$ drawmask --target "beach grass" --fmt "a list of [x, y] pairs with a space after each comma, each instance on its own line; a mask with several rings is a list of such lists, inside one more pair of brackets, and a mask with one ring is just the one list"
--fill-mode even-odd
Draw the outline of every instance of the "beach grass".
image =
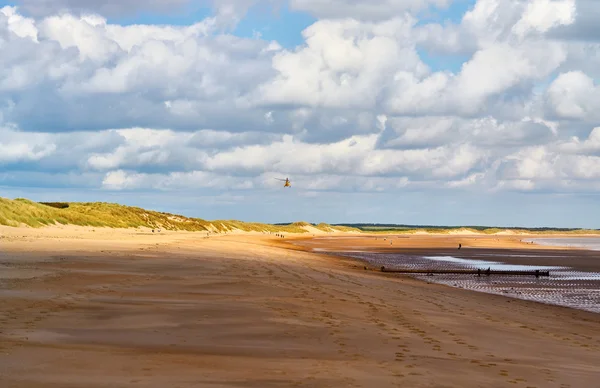
[[[134, 228], [143, 227], [170, 230], [220, 232], [236, 231], [257, 232], [308, 233], [303, 226], [311, 224], [305, 223], [295, 223], [287, 225], [278, 225], [230, 220], [220, 220], [208, 221], [203, 219], [150, 210], [132, 206], [127, 206], [114, 203], [96, 202], [35, 202], [24, 198], [10, 199], [0, 197], [0, 225], [17, 227], [22, 225], [36, 228], [59, 224], [96, 227], [121, 228]], [[339, 229], [336, 227], [331, 227], [332, 232]], [[348, 230], [345, 226], [338, 230]]]
[[[594, 229], [564, 228], [516, 228], [486, 227], [474, 227], [450, 226], [446, 227], [442, 226], [437, 227], [429, 226], [424, 226], [420, 227], [414, 226], [406, 226], [400, 225], [396, 226], [388, 225], [370, 225], [356, 224], [351, 227], [373, 234], [414, 234], [419, 232], [423, 232], [433, 234], [447, 234], [456, 233], [457, 231], [471, 233], [490, 235], [501, 233], [507, 233], [535, 235], [557, 234], [574, 235], [595, 234], [600, 235], [600, 230]], [[339, 228], [342, 226], [335, 224], [334, 228]]]
[[491, 235], [507, 232], [517, 234], [540, 235], [554, 234], [575, 235], [591, 234], [600, 235], [600, 230], [567, 228], [510, 228], [467, 226], [430, 226], [359, 224], [336, 224], [332, 225], [325, 223], [314, 224], [302, 221], [285, 224], [270, 224], [232, 220], [208, 220], [112, 203], [100, 202], [35, 202], [25, 198], [9, 199], [0, 197], [0, 225], [13, 226], [27, 226], [36, 228], [53, 225], [69, 225], [116, 228], [133, 228], [144, 227], [156, 229], [226, 233], [234, 231], [276, 233], [306, 233], [315, 229], [325, 233], [342, 232], [377, 234], [413, 234], [417, 233], [446, 234], [461, 232]]

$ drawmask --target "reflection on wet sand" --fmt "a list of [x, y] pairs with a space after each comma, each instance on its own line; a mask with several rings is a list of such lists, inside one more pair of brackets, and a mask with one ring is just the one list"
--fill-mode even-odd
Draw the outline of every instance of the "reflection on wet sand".
[[[466, 274], [414, 274], [404, 275], [436, 283], [482, 292], [511, 296], [517, 298], [600, 313], [600, 252], [580, 250], [540, 250], [530, 246], [518, 246], [530, 243], [531, 239], [513, 241], [511, 249], [448, 249], [449, 241], [434, 244], [430, 249], [409, 247], [406, 240], [402, 241], [402, 245], [392, 249], [386, 246], [386, 241], [393, 241], [395, 236], [356, 238], [349, 243], [338, 243], [338, 250], [331, 246], [323, 249], [316, 240], [300, 243], [311, 247], [314, 251], [358, 259], [375, 268], [383, 267], [390, 269], [424, 270], [481, 269], [516, 271], [550, 271], [550, 277], [538, 278], [527, 276], [511, 276], [495, 275], [490, 277]], [[553, 246], [559, 243], [581, 247], [588, 246], [594, 247], [598, 242], [598, 238], [573, 238], [574, 244], [569, 244], [569, 238], [557, 239], [547, 239], [546, 246]], [[418, 237], [412, 240], [419, 241]]]

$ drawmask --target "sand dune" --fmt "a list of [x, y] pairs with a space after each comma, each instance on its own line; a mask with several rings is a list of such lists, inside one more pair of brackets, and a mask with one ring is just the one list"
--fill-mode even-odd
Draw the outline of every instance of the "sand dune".
[[[0, 280], [0, 386], [13, 387], [374, 387], [596, 387], [600, 354], [600, 318], [597, 314], [478, 293], [367, 271], [352, 261], [306, 252], [313, 247], [335, 247], [366, 243], [353, 237], [310, 240], [291, 235], [282, 239], [270, 235], [241, 233], [206, 237], [205, 233], [135, 231], [65, 227], [37, 229], [2, 228]], [[530, 248], [513, 236], [414, 236], [394, 239], [394, 244], [417, 247], [453, 247], [460, 241], [464, 246]]]

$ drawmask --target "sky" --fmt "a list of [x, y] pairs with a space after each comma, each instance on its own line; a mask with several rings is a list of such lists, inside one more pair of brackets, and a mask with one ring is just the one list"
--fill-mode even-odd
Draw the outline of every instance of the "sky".
[[[600, 228], [600, 23], [600, 2], [593, 0], [210, 0], [124, 0], [112, 2], [89, 0], [0, 0], [0, 197], [23, 197], [38, 201], [98, 201], [113, 202], [208, 219], [231, 219], [273, 223], [298, 221], [340, 223], [377, 223]], [[290, 178], [291, 189], [275, 178]]]

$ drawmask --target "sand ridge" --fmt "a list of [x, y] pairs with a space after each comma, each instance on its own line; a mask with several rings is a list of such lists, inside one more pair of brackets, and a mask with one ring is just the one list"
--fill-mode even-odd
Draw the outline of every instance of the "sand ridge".
[[[11, 387], [290, 387], [399, 387], [505, 387], [593, 387], [597, 380], [600, 351], [600, 319], [597, 314], [482, 294], [363, 270], [356, 262], [308, 252], [309, 248], [290, 243], [316, 241], [324, 247], [352, 243], [356, 236], [311, 240], [304, 236], [277, 237], [258, 233], [207, 236], [203, 233], [100, 230], [13, 230], [12, 238], [3, 238], [0, 261], [13, 276], [0, 278], [0, 385]], [[530, 248], [511, 237], [438, 236], [413, 236], [394, 239], [415, 247], [454, 246], [458, 238], [466, 246], [509, 245]]]

